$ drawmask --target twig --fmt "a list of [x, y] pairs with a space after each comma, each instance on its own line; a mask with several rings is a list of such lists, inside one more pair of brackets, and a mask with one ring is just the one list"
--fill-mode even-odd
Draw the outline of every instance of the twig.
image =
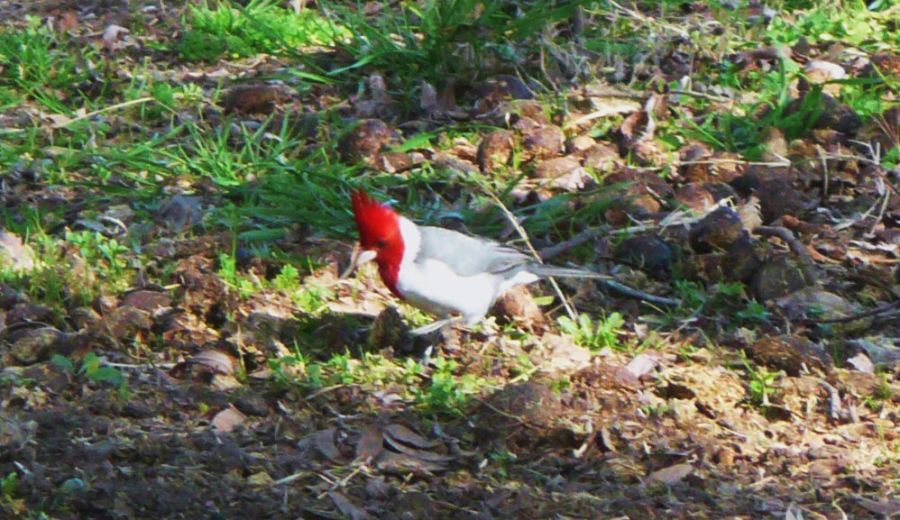
[[699, 92], [688, 90], [670, 90], [669, 93], [671, 94], [688, 96], [689, 97], [694, 97], [716, 102], [728, 103], [731, 102], [731, 103], [736, 102], [736, 100], [728, 97], [720, 96]]
[[819, 384], [828, 390], [830, 398], [829, 403], [830, 417], [835, 420], [840, 419], [842, 405], [841, 404], [841, 399], [837, 389], [826, 381], [821, 381]]
[[540, 252], [540, 256], [543, 261], [549, 260], [582, 244], [600, 236], [603, 231], [599, 228], [590, 228], [580, 232], [571, 238], [558, 244], [544, 248]]
[[784, 227], [776, 226], [758, 226], [752, 232], [761, 235], [777, 237], [784, 241], [795, 254], [799, 256], [801, 260], [803, 273], [811, 281], [817, 280], [814, 269], [815, 264], [804, 246], [791, 230]]
[[305, 476], [312, 474], [314, 472], [306, 471], [301, 471], [288, 476], [274, 481], [273, 484], [275, 486], [287, 484]]
[[618, 292], [623, 295], [631, 298], [660, 305], [677, 306], [682, 303], [678, 300], [668, 298], [647, 293], [630, 287], [613, 280], [605, 279], [600, 279], [599, 282], [614, 291]]
[[900, 306], [900, 300], [898, 300], [882, 306], [855, 314], [838, 318], [822, 319], [808, 318], [804, 320], [809, 323], [824, 324], [848, 322], [870, 317], [881, 317], [882, 314], [887, 314], [895, 308]]
[[83, 120], [108, 112], [135, 105], [146, 103], [155, 99], [155, 98], [149, 96], [123, 102], [99, 109], [74, 118], [58, 126], [57, 128], [65, 128], [76, 122]]
[[[515, 217], [503, 203], [494, 193], [489, 191], [488, 194], [503, 212], [510, 223], [524, 241], [529, 250], [538, 263], [543, 263], [540, 256], [533, 246], [526, 232], [518, 222]], [[553, 277], [549, 277], [548, 280], [556, 293], [561, 300], [567, 313], [572, 320], [576, 320], [577, 316], [574, 310], [569, 303], [566, 297]]]

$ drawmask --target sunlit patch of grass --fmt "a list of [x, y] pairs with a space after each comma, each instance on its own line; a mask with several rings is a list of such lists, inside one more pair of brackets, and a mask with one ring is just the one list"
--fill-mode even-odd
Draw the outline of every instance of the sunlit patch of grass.
[[277, 2], [270, 0], [252, 0], [242, 7], [238, 2], [219, 0], [212, 4], [206, 1], [196, 6], [191, 6], [189, 20], [190, 27], [176, 47], [179, 52], [187, 61], [212, 61], [224, 55], [235, 58], [251, 56], [259, 53], [280, 54], [297, 53], [301, 48], [319, 45], [333, 45], [337, 39], [346, 37], [346, 31], [323, 17], [316, 10], [308, 9], [297, 12], [281, 7]]
[[86, 70], [78, 66], [75, 56], [67, 45], [62, 45], [51, 31], [39, 18], [29, 16], [25, 27], [21, 29], [10, 29], [0, 32], [0, 87], [5, 89], [5, 94], [0, 94], [0, 105], [8, 105], [17, 98], [16, 91], [34, 100], [55, 113], [68, 114], [72, 112], [60, 98], [59, 91], [66, 91], [87, 78]]

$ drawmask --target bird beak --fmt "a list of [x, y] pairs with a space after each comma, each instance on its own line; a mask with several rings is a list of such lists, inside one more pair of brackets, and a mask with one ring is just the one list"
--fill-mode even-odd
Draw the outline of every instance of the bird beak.
[[377, 257], [377, 252], [373, 250], [361, 250], [357, 248], [355, 250], [349, 266], [345, 272], [339, 277], [343, 279], [349, 276], [360, 266], [373, 260]]

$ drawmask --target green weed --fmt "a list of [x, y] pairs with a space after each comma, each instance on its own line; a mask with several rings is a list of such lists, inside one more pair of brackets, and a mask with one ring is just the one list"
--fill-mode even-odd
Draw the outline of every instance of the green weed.
[[16, 89], [55, 113], [70, 114], [70, 109], [59, 99], [58, 90], [66, 90], [86, 79], [86, 72], [80, 71], [73, 53], [67, 52], [67, 46], [59, 45], [54, 34], [39, 18], [28, 16], [24, 29], [14, 30], [7, 30], [0, 32], [0, 87], [6, 88], [5, 102], [8, 103], [17, 96], [8, 89]]
[[316, 10], [309, 9], [298, 12], [284, 8], [272, 0], [252, 0], [243, 6], [235, 2], [220, 0], [211, 5], [207, 0], [199, 5], [191, 6], [189, 20], [190, 27], [176, 47], [183, 58], [189, 61], [212, 61], [224, 55], [234, 58], [252, 56], [259, 53], [280, 54], [294, 54], [302, 48], [318, 45], [333, 45], [337, 39], [345, 38], [347, 33], [337, 25], [321, 17]]
[[618, 337], [625, 322], [624, 318], [619, 312], [613, 312], [604, 318], [594, 321], [586, 314], [580, 314], [576, 322], [566, 316], [559, 317], [558, 322], [561, 331], [573, 337], [575, 343], [594, 352], [597, 352], [606, 348], [619, 349], [623, 347], [619, 341]]

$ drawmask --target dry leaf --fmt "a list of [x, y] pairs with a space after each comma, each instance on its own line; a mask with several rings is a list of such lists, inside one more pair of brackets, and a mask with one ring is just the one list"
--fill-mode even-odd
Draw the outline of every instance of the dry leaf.
[[426, 449], [430, 449], [442, 445], [441, 441], [435, 440], [429, 440], [423, 437], [411, 429], [401, 424], [394, 423], [385, 427], [385, 432], [386, 436], [395, 440], [417, 448]]
[[352, 520], [361, 520], [373, 518], [365, 510], [354, 504], [344, 495], [336, 491], [329, 491], [328, 495], [341, 513]]
[[213, 428], [219, 433], [228, 433], [232, 431], [237, 427], [244, 423], [246, 416], [231, 405], [216, 414], [211, 423]]
[[684, 463], [663, 468], [652, 473], [648, 476], [648, 480], [651, 481], [661, 482], [668, 485], [672, 485], [678, 483], [690, 474], [694, 469], [692, 465]]
[[313, 440], [315, 446], [321, 454], [333, 462], [338, 462], [343, 458], [335, 443], [334, 437], [336, 432], [334, 428], [323, 429], [313, 434]]
[[862, 497], [856, 497], [861, 506], [870, 511], [877, 514], [883, 515], [888, 518], [900, 514], [900, 499], [878, 500], [873, 500]]
[[430, 462], [408, 455], [391, 451], [385, 450], [381, 454], [376, 461], [376, 467], [381, 470], [389, 473], [406, 474], [411, 473], [418, 476], [430, 475], [434, 473], [444, 471], [447, 469], [446, 465], [438, 462]]
[[35, 269], [35, 260], [34, 253], [30, 246], [23, 243], [20, 237], [13, 233], [4, 230], [0, 230], [0, 266], [11, 270], [14, 272], [27, 272]]
[[356, 447], [356, 460], [368, 464], [378, 456], [383, 449], [383, 436], [382, 431], [378, 426], [372, 425], [364, 430], [360, 437]]
[[107, 26], [102, 35], [103, 46], [110, 50], [115, 50], [117, 47], [121, 36], [131, 33], [128, 29], [114, 24]]
[[659, 357], [643, 353], [635, 357], [625, 368], [625, 370], [638, 379], [649, 373], [659, 365]]
[[216, 373], [224, 375], [233, 375], [235, 372], [235, 364], [236, 360], [231, 356], [219, 350], [211, 349], [200, 352], [191, 358], [191, 363], [201, 365], [208, 368]]
[[854, 367], [858, 371], [866, 373], [873, 374], [875, 370], [875, 366], [866, 354], [861, 352], [856, 355], [848, 359], [847, 362]]

